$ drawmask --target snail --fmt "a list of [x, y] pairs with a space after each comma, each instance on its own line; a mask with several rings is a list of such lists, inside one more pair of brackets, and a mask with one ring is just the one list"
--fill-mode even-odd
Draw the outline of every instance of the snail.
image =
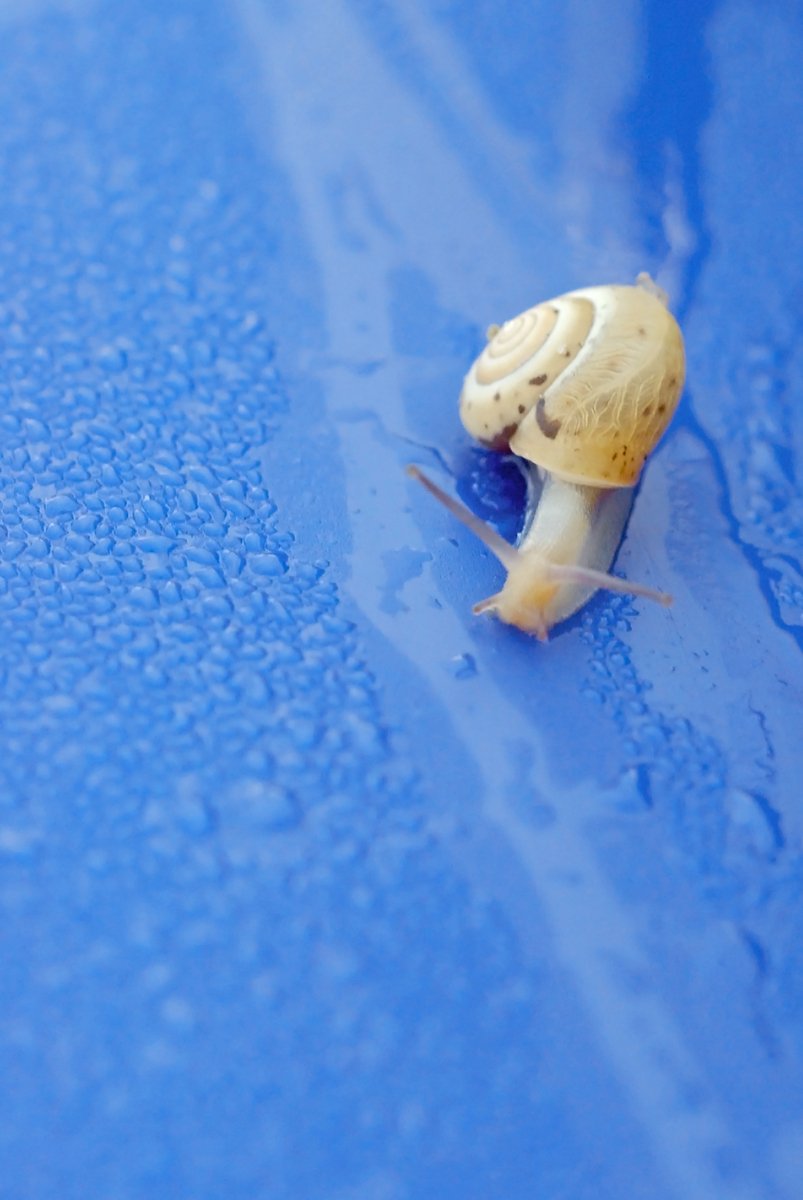
[[611, 285], [576, 290], [540, 304], [488, 332], [488, 343], [466, 376], [460, 399], [460, 415], [465, 428], [487, 448], [512, 452], [524, 461], [528, 479], [528, 508], [523, 530], [515, 547], [442, 490], [413, 465], [407, 469], [490, 549], [508, 571], [502, 590], [474, 606], [473, 612], [491, 614], [545, 641], [551, 628], [577, 611], [600, 588], [643, 596], [667, 605], [673, 601], [666, 594], [607, 573], [618, 548], [644, 462], [662, 436], [677, 406], [685, 378], [683, 338], [663, 293], [647, 275], [640, 275], [635, 286]]

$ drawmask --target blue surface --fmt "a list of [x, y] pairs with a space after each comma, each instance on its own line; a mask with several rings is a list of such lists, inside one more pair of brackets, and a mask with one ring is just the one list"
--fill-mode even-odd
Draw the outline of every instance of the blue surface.
[[[803, 871], [801, 379], [801, 8], [791, 3], [621, 4], [390, 0], [118, 0], [114, 3], [0, 1], [0, 721], [0, 1116], [0, 1196], [12, 1200], [765, 1200], [799, 1200], [803, 1175]], [[403, 463], [417, 460], [512, 538], [523, 504], [516, 470], [473, 447], [457, 422], [456, 391], [487, 324], [570, 287], [631, 278], [647, 268], [669, 289], [687, 335], [690, 381], [678, 420], [647, 471], [616, 566], [677, 596], [672, 610], [602, 595], [544, 647], [469, 610], [500, 578], [487, 552], [403, 476]]]

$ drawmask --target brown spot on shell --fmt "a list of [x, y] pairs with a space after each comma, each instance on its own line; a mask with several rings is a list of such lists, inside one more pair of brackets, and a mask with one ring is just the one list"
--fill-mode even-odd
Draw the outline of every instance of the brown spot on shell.
[[523, 415], [526, 411], [526, 409], [525, 405], [519, 404], [518, 406], [518, 410], [519, 414]]
[[541, 374], [531, 379], [530, 379], [529, 383], [534, 386], [542, 386], [546, 381], [548, 377], [547, 374]]
[[510, 444], [510, 439], [515, 433], [518, 428], [518, 423], [511, 423], [505, 427], [491, 439], [480, 439], [482, 445], [491, 450], [499, 452], [508, 452]]
[[562, 422], [557, 419], [551, 418], [546, 414], [545, 409], [546, 402], [544, 395], [538, 398], [535, 412], [537, 424], [546, 438], [550, 439], [554, 439], [560, 430]]

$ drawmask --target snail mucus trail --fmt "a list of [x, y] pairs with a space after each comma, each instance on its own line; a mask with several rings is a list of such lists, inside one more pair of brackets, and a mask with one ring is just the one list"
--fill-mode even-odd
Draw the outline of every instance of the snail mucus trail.
[[608, 574], [632, 504], [632, 492], [646, 459], [661, 438], [678, 404], [685, 377], [683, 338], [662, 291], [644, 274], [634, 286], [614, 285], [576, 290], [538, 305], [488, 332], [488, 342], [466, 376], [460, 398], [460, 415], [465, 428], [487, 448], [519, 455], [529, 472], [536, 472], [541, 485], [537, 503], [529, 504], [524, 528], [515, 547], [440, 488], [414, 465], [407, 469], [489, 548], [507, 570], [507, 578], [501, 590], [474, 606], [474, 613], [489, 613], [545, 641], [551, 628], [577, 611], [600, 588], [644, 596], [665, 605], [672, 602], [667, 594]]

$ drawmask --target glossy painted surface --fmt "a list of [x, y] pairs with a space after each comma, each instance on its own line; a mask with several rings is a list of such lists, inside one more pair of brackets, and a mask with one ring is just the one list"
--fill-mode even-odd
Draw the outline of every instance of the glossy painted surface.
[[[365, 0], [43, 0], [0, 2], [0, 720], [0, 1032], [2, 1196], [12, 1199], [512, 1200], [797, 1200], [803, 1170], [802, 625], [800, 95], [803, 18], [793, 3], [613, 4], [369, 3]], [[459, 383], [489, 324], [570, 287], [631, 278], [646, 268], [668, 288], [687, 337], [690, 381], [678, 420], [646, 472], [616, 569], [676, 594], [674, 610], [600, 596], [545, 647], [469, 612], [500, 580], [491, 557], [403, 476], [413, 459], [513, 538], [523, 501], [516, 470], [472, 447], [456, 420]]]

